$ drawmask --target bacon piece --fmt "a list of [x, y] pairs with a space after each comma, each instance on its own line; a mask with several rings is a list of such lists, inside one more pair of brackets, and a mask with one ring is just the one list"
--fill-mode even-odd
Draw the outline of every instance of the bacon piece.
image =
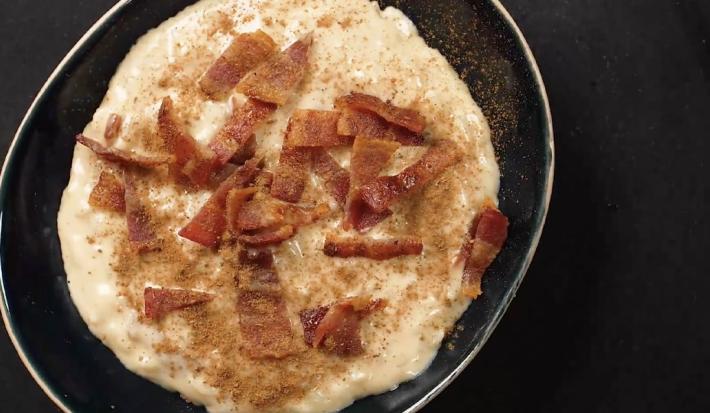
[[200, 146], [178, 121], [174, 113], [172, 99], [166, 96], [162, 101], [158, 116], [158, 132], [168, 151], [175, 156], [175, 163], [171, 165], [171, 173], [178, 178], [186, 177], [193, 185], [202, 186], [207, 183], [217, 167], [214, 154], [207, 149]]
[[292, 147], [284, 147], [281, 151], [279, 162], [275, 172], [271, 188], [271, 195], [279, 199], [289, 202], [298, 202], [304, 190], [312, 161], [312, 153], [308, 148]]
[[408, 237], [382, 239], [362, 238], [340, 238], [329, 234], [326, 238], [323, 251], [325, 255], [333, 257], [347, 258], [352, 257], [364, 257], [376, 260], [385, 260], [405, 255], [420, 255], [423, 249], [423, 245], [420, 238]]
[[407, 129], [417, 134], [421, 134], [426, 126], [424, 117], [415, 110], [397, 107], [374, 96], [354, 92], [348, 95], [340, 97], [336, 99], [336, 107], [347, 107], [352, 109], [372, 111], [389, 122]]
[[400, 145], [395, 142], [359, 137], [354, 140], [351, 158], [351, 185], [353, 190], [357, 190], [362, 185], [375, 179], [388, 163]]
[[148, 210], [143, 203], [137, 192], [133, 178], [130, 173], [124, 172], [125, 193], [125, 207], [128, 232], [128, 239], [132, 247], [139, 253], [143, 253], [153, 251], [160, 248], [160, 243], [156, 236]]
[[372, 210], [360, 197], [359, 189], [362, 185], [375, 179], [387, 164], [400, 145], [395, 142], [357, 137], [354, 142], [351, 158], [351, 169], [350, 188], [346, 210], [346, 216], [343, 222], [344, 229], [348, 230], [354, 227], [358, 231], [363, 232], [376, 225], [391, 215], [393, 213], [388, 209], [379, 213]]
[[250, 231], [279, 226], [284, 223], [285, 218], [284, 213], [283, 203], [267, 196], [259, 196], [249, 202], [240, 209], [236, 222], [236, 228], [241, 232]]
[[100, 173], [99, 180], [92, 190], [89, 197], [89, 204], [93, 207], [99, 209], [103, 209], [121, 213], [125, 212], [125, 188], [123, 182], [114, 173], [104, 170]]
[[243, 33], [236, 36], [224, 52], [212, 65], [199, 81], [200, 86], [204, 93], [216, 100], [224, 99], [229, 93], [247, 73], [272, 56], [276, 51], [276, 45], [271, 37], [259, 30], [252, 33]]
[[352, 145], [353, 137], [340, 135], [339, 136], [337, 128], [340, 113], [336, 111], [304, 110], [296, 109], [290, 119], [285, 140], [285, 145], [293, 147], [326, 147]]
[[349, 172], [341, 167], [335, 159], [322, 148], [314, 149], [313, 159], [313, 164], [315, 173], [320, 176], [328, 193], [337, 201], [339, 205], [344, 206], [346, 202], [346, 198], [349, 190], [350, 182], [350, 176]]
[[226, 200], [229, 192], [233, 189], [243, 188], [253, 181], [259, 171], [259, 166], [260, 160], [252, 159], [239, 168], [229, 177], [223, 181], [212, 195], [187, 225], [177, 233], [182, 237], [207, 247], [214, 247], [218, 245], [225, 230], [226, 226]]
[[122, 117], [115, 113], [111, 113], [108, 118], [104, 133], [104, 139], [107, 143], [112, 144], [119, 135], [122, 124]]
[[406, 168], [398, 174], [393, 176], [382, 176], [369, 183], [361, 186], [360, 195], [365, 203], [375, 212], [384, 212], [398, 199], [428, 184], [460, 159], [460, 154], [456, 148], [456, 144], [450, 141], [444, 141], [435, 146], [431, 147], [418, 161]]
[[286, 203], [267, 196], [258, 196], [240, 209], [236, 222], [236, 228], [240, 231], [251, 231], [269, 229], [280, 227], [284, 225], [290, 225], [297, 227], [309, 224], [321, 218], [329, 212], [328, 206], [324, 203], [312, 208], [308, 208]]
[[357, 191], [346, 207], [347, 214], [343, 222], [343, 228], [346, 230], [354, 229], [361, 233], [367, 232], [370, 229], [392, 215], [392, 211], [388, 209], [382, 212], [375, 212], [361, 199], [359, 194]]
[[212, 300], [214, 296], [208, 293], [190, 290], [178, 289], [171, 289], [147, 287], [144, 291], [144, 311], [147, 318], [154, 320], [158, 320], [171, 312], [193, 306], [206, 303]]
[[273, 173], [269, 171], [265, 171], [261, 170], [263, 171], [257, 176], [254, 187], [258, 188], [259, 192], [265, 193], [269, 194], [274, 177]]
[[322, 347], [327, 351], [342, 356], [356, 356], [362, 354], [364, 350], [360, 334], [360, 322], [368, 315], [385, 307], [387, 302], [381, 299], [373, 300], [366, 297], [355, 297], [333, 305], [318, 307], [314, 309], [301, 311], [300, 316], [304, 331], [304, 338], [307, 344], [315, 348]]
[[265, 102], [269, 102], [279, 105], [285, 104], [289, 96], [302, 80], [306, 72], [310, 48], [313, 40], [312, 33], [295, 42], [286, 49], [277, 54], [248, 74], [240, 81], [236, 88], [238, 92]]
[[350, 136], [360, 136], [368, 138], [390, 140], [398, 142], [404, 145], [420, 146], [424, 144], [424, 139], [421, 134], [415, 133], [405, 128], [390, 123], [375, 113], [370, 111], [350, 109], [346, 107], [341, 109], [341, 115], [338, 121], [337, 128], [337, 133], [341, 135]]
[[222, 166], [242, 150], [246, 146], [248, 147], [250, 140], [254, 133], [255, 129], [273, 113], [276, 109], [275, 105], [258, 101], [254, 99], [248, 99], [245, 104], [235, 107], [230, 117], [220, 131], [207, 146], [216, 154], [218, 163]]
[[258, 190], [256, 187], [248, 187], [250, 188], [233, 189], [229, 191], [226, 200], [226, 212], [227, 226], [232, 233], [238, 233], [240, 232], [237, 226], [237, 218], [242, 208], [248, 201]]
[[308, 346], [313, 347], [313, 341], [316, 329], [323, 319], [331, 306], [320, 306], [315, 308], [302, 310], [299, 314], [299, 317], [303, 327], [304, 333], [304, 340]]
[[152, 155], [150, 156], [137, 154], [132, 152], [116, 148], [108, 148], [99, 142], [78, 133], [75, 138], [77, 142], [85, 146], [95, 153], [100, 158], [107, 161], [117, 163], [128, 166], [136, 166], [144, 168], [150, 168], [169, 163], [173, 158], [169, 157]]
[[465, 296], [475, 299], [482, 293], [481, 282], [483, 275], [502, 248], [508, 233], [508, 220], [491, 202], [487, 202], [482, 210], [474, 220], [470, 228], [467, 241], [462, 248], [460, 259], [464, 260], [464, 266], [462, 282], [462, 291]]
[[295, 228], [291, 225], [285, 225], [274, 230], [267, 230], [250, 235], [243, 235], [239, 236], [239, 241], [247, 245], [257, 247], [261, 247], [278, 244], [291, 238], [295, 233]]
[[257, 144], [256, 141], [256, 137], [253, 133], [247, 140], [243, 146], [239, 148], [229, 161], [230, 164], [240, 165], [252, 158], [256, 155]]
[[239, 318], [240, 330], [245, 341], [245, 352], [251, 358], [274, 358], [278, 359], [288, 356], [295, 351], [292, 328], [287, 311], [286, 303], [283, 297], [278, 275], [273, 265], [273, 258], [269, 250], [259, 250], [247, 249], [240, 252], [239, 290], [237, 308]]

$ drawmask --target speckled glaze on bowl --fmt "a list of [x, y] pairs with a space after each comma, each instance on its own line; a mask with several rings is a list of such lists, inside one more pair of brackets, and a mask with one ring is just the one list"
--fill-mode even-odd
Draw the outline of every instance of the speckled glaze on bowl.
[[[2, 284], [2, 315], [7, 329], [21, 359], [46, 394], [64, 411], [85, 413], [154, 411], [165, 412], [205, 412], [178, 397], [128, 371], [90, 332], [70, 300], [55, 223], [61, 195], [68, 180], [75, 134], [83, 129], [102, 99], [111, 77], [133, 43], [148, 30], [180, 11], [195, 0], [150, 1], [146, 0], [123, 0], [106, 13], [64, 58], [40, 92], [21, 123], [5, 162], [0, 183], [0, 280]], [[497, 0], [396, 0], [379, 2], [382, 6], [395, 5], [412, 19], [429, 45], [440, 50], [464, 79], [489, 120], [501, 169], [500, 207], [511, 220], [509, 240], [483, 282], [484, 295], [472, 304], [458, 323], [463, 327], [450, 346], [444, 345], [430, 367], [416, 379], [400, 385], [396, 390], [358, 400], [344, 412], [415, 412], [433, 398], [467, 366], [486, 341], [510, 303], [528, 268], [539, 239], [551, 195], [554, 155], [551, 119], [545, 90], [533, 56], [513, 20]]]

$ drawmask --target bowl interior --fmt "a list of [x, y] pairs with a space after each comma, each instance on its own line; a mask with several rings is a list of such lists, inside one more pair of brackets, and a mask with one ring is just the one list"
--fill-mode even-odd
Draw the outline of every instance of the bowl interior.
[[[73, 136], [88, 123], [104, 94], [111, 76], [133, 43], [144, 33], [195, 0], [174, 0], [169, 2], [125, 1], [85, 38], [39, 97], [19, 131], [17, 139], [7, 159], [0, 197], [0, 265], [7, 323], [29, 365], [46, 389], [64, 408], [76, 412], [126, 412], [145, 411], [202, 412], [203, 408], [192, 406], [177, 396], [129, 372], [90, 332], [73, 305], [68, 292], [57, 232], [56, 217], [62, 192], [67, 183], [74, 144]], [[419, 407], [480, 349], [512, 298], [528, 264], [544, 218], [552, 162], [551, 135], [544, 98], [524, 46], [496, 5], [488, 0], [394, 1], [380, 1], [381, 6], [395, 5], [413, 20], [430, 46], [440, 49], [467, 83], [490, 122], [502, 172], [500, 205], [511, 221], [509, 240], [484, 280], [484, 295], [472, 304], [458, 323], [464, 328], [448, 339], [452, 346], [443, 346], [430, 368], [419, 377], [386, 394], [368, 397], [347, 408], [345, 412], [401, 412]]]

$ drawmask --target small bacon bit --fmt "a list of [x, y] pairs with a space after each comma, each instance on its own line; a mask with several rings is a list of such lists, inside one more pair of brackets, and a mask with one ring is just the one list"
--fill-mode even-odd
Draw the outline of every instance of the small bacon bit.
[[250, 235], [243, 235], [239, 236], [239, 241], [247, 245], [258, 247], [262, 247], [266, 246], [279, 244], [293, 237], [295, 233], [295, 228], [291, 225], [286, 225], [274, 230], [269, 230]]
[[157, 320], [174, 311], [209, 302], [215, 297], [211, 294], [197, 291], [180, 289], [168, 289], [147, 287], [144, 291], [144, 309], [146, 317], [152, 320]]
[[303, 310], [298, 314], [303, 327], [304, 333], [304, 340], [308, 346], [313, 347], [313, 341], [316, 329], [323, 319], [331, 306], [321, 306], [313, 309], [307, 309]]
[[314, 149], [313, 160], [314, 169], [315, 173], [323, 179], [324, 185], [327, 190], [340, 206], [344, 206], [346, 202], [346, 198], [349, 190], [350, 182], [350, 175], [348, 171], [341, 167], [335, 159], [322, 148]]
[[463, 244], [460, 258], [465, 261], [462, 282], [462, 291], [465, 296], [475, 299], [482, 293], [481, 281], [485, 272], [502, 248], [508, 233], [508, 220], [491, 202], [487, 202], [480, 213], [474, 220], [469, 231], [469, 240]]
[[89, 197], [89, 204], [93, 207], [99, 209], [103, 209], [122, 213], [125, 212], [125, 188], [121, 180], [114, 174], [104, 169], [100, 174], [99, 179], [97, 183], [92, 190]]
[[312, 152], [307, 148], [291, 147], [284, 147], [281, 152], [278, 166], [277, 166], [271, 188], [271, 195], [277, 198], [285, 201], [294, 203], [299, 201], [304, 190], [308, 176], [312, 159]]
[[258, 190], [256, 187], [248, 187], [250, 188], [234, 189], [230, 190], [226, 199], [226, 212], [227, 226], [231, 232], [236, 234], [240, 232], [237, 225], [237, 218], [242, 208], [248, 201]]
[[173, 103], [171, 97], [165, 97], [162, 101], [158, 116], [158, 132], [169, 152], [175, 156], [175, 162], [171, 167], [171, 173], [178, 178], [187, 177], [193, 185], [204, 186], [209, 180], [217, 166], [215, 160], [214, 154], [199, 145], [195, 140], [176, 119], [173, 108]]
[[403, 127], [417, 134], [421, 134], [426, 127], [425, 118], [415, 110], [397, 107], [374, 96], [354, 92], [348, 95], [340, 97], [336, 99], [336, 107], [346, 107], [358, 110], [365, 110], [373, 112], [380, 116], [389, 122]]
[[199, 81], [200, 86], [204, 93], [216, 100], [224, 99], [229, 93], [247, 73], [272, 56], [276, 51], [276, 45], [270, 36], [259, 30], [252, 33], [243, 33], [236, 36], [222, 54], [212, 65]]
[[315, 348], [322, 347], [327, 351], [342, 356], [356, 356], [362, 354], [364, 350], [360, 336], [360, 322], [368, 315], [385, 307], [387, 302], [381, 299], [373, 300], [363, 297], [355, 297], [336, 304], [303, 311], [299, 314], [304, 330], [304, 338], [307, 344]]
[[207, 247], [214, 247], [218, 245], [225, 230], [226, 226], [226, 219], [225, 215], [226, 201], [229, 191], [236, 189], [242, 188], [252, 182], [259, 172], [259, 165], [260, 161], [256, 159], [252, 159], [239, 168], [229, 177], [222, 182], [217, 189], [187, 225], [178, 232], [181, 237], [185, 238]]
[[360, 136], [368, 138], [390, 140], [398, 142], [404, 145], [419, 146], [424, 144], [424, 139], [421, 134], [414, 133], [405, 128], [389, 123], [383, 118], [373, 112], [343, 108], [337, 126], [337, 133], [341, 135], [350, 136]]
[[348, 145], [352, 144], [353, 138], [348, 136], [339, 135], [337, 129], [338, 121], [340, 117], [340, 113], [336, 111], [302, 110], [296, 109], [289, 121], [285, 141], [285, 146], [296, 147], [327, 147]]
[[423, 244], [421, 239], [413, 237], [407, 237], [383, 239], [361, 238], [340, 238], [329, 234], [326, 238], [323, 251], [325, 255], [333, 257], [347, 258], [352, 257], [364, 257], [376, 260], [385, 260], [404, 255], [420, 255], [423, 250]]
[[112, 144], [118, 136], [120, 132], [122, 124], [122, 117], [115, 113], [111, 113], [108, 118], [104, 133], [104, 138], [107, 143]]
[[351, 183], [346, 210], [346, 216], [343, 222], [344, 229], [348, 230], [354, 227], [358, 231], [363, 232], [373, 227], [393, 213], [388, 209], [382, 212], [374, 212], [360, 197], [359, 191], [360, 186], [375, 179], [387, 164], [400, 145], [395, 142], [357, 137], [354, 142], [351, 159]]
[[240, 251], [240, 264], [242, 268], [238, 277], [239, 291], [237, 309], [239, 316], [240, 330], [246, 342], [245, 351], [250, 358], [282, 358], [292, 354], [295, 350], [292, 328], [288, 315], [286, 303], [283, 297], [277, 272], [273, 266], [273, 258], [269, 250], [255, 250], [249, 249]]
[[444, 141], [435, 146], [431, 147], [418, 161], [411, 165], [395, 176], [382, 176], [361, 187], [360, 194], [365, 203], [375, 212], [384, 212], [398, 199], [420, 188], [424, 187], [460, 159], [460, 154], [456, 148], [456, 144], [450, 141]]
[[245, 76], [239, 83], [235, 89], [239, 92], [265, 102], [270, 102], [279, 105], [285, 104], [289, 96], [302, 80], [306, 72], [310, 47], [313, 40], [312, 33], [295, 42], [287, 48], [270, 59]]
[[147, 209], [143, 204], [136, 190], [134, 180], [130, 173], [124, 172], [125, 193], [125, 203], [126, 217], [128, 232], [128, 239], [133, 248], [139, 253], [143, 253], [153, 251], [160, 248], [160, 243], [155, 234], [152, 221]]
[[150, 156], [142, 155], [116, 148], [108, 148], [96, 141], [81, 134], [77, 134], [75, 139], [79, 143], [85, 146], [95, 153], [100, 158], [107, 161], [129, 166], [136, 166], [146, 168], [150, 168], [169, 163], [174, 158], [163, 156]]
[[276, 109], [275, 105], [258, 101], [254, 99], [248, 99], [245, 104], [239, 106], [235, 106], [232, 114], [220, 131], [208, 145], [216, 155], [220, 165], [225, 164], [243, 149], [249, 142], [259, 124], [266, 120]]

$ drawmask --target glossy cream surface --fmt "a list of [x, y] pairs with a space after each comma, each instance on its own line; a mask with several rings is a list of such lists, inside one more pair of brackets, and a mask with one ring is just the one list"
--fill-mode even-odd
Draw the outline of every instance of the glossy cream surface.
[[[111, 82], [107, 95], [83, 134], [100, 140], [109, 114], [120, 113], [125, 120], [117, 146], [145, 152], [138, 135], [153, 132], [161, 97], [170, 95], [196, 140], [206, 144], [218, 131], [232, 109], [233, 99], [214, 102], [195, 92], [198, 78], [232, 38], [233, 33], [263, 30], [282, 48], [312, 30], [315, 37], [307, 76], [286, 105], [278, 109], [272, 121], [257, 130], [259, 149], [270, 169], [276, 164], [288, 118], [294, 109], [332, 109], [334, 98], [353, 91], [369, 93], [400, 106], [416, 108], [427, 118], [427, 139], [448, 139], [456, 141], [466, 156], [446, 174], [445, 201], [430, 205], [424, 202], [394, 212], [402, 217], [369, 233], [377, 238], [393, 231], [411, 231], [424, 237], [424, 256], [377, 262], [361, 259], [335, 259], [322, 256], [323, 234], [339, 231], [341, 217], [336, 215], [300, 230], [296, 237], [275, 249], [276, 264], [289, 304], [294, 330], [300, 330], [296, 312], [303, 307], [363, 294], [389, 299], [389, 305], [381, 314], [365, 321], [362, 334], [367, 352], [364, 356], [346, 359], [345, 369], [336, 369], [303, 395], [273, 406], [255, 406], [248, 401], [226, 397], [178, 352], [162, 352], [155, 349], [167, 333], [139, 317], [141, 309], [131, 302], [131, 291], [122, 291], [112, 266], [118, 237], [126, 230], [123, 216], [90, 208], [88, 198], [103, 164], [84, 146], [76, 146], [69, 184], [64, 193], [58, 219], [61, 246], [72, 299], [92, 332], [132, 371], [182, 395], [193, 403], [206, 405], [210, 412], [255, 411], [330, 412], [337, 410], [366, 395], [388, 391], [420, 374], [433, 359], [447, 330], [451, 328], [471, 301], [460, 295], [461, 269], [454, 263], [468, 225], [484, 198], [497, 199], [499, 174], [486, 121], [466, 87], [440, 53], [426, 45], [410, 20], [394, 7], [381, 11], [376, 3], [365, 0], [202, 0], [143, 36], [126, 57]], [[159, 210], [169, 213], [176, 208], [174, 197], [185, 199], [184, 208], [176, 212], [171, 231], [187, 255], [216, 266], [219, 257], [206, 256], [197, 245], [177, 237], [177, 232], [200, 207], [210, 192], [183, 193], [172, 187], [155, 187], [149, 193]], [[422, 148], [401, 148], [386, 174], [394, 173], [421, 155]], [[191, 340], [189, 328], [176, 313], [163, 321], [172, 324], [173, 341]], [[357, 281], [340, 283], [335, 275], [350, 271]], [[220, 354], [210, 354], [203, 367], [207, 369], [219, 362]], [[194, 287], [211, 292], [209, 280], [197, 280]], [[347, 167], [347, 152], [333, 154]], [[424, 192], [436, 197], [437, 182]], [[231, 303], [218, 301], [212, 305], [230, 308]], [[313, 177], [314, 193], [318, 194], [319, 180]], [[134, 286], [136, 297], [143, 286], [156, 283]], [[236, 103], [245, 99], [233, 92]], [[243, 363], [260, 363], [244, 358]]]

